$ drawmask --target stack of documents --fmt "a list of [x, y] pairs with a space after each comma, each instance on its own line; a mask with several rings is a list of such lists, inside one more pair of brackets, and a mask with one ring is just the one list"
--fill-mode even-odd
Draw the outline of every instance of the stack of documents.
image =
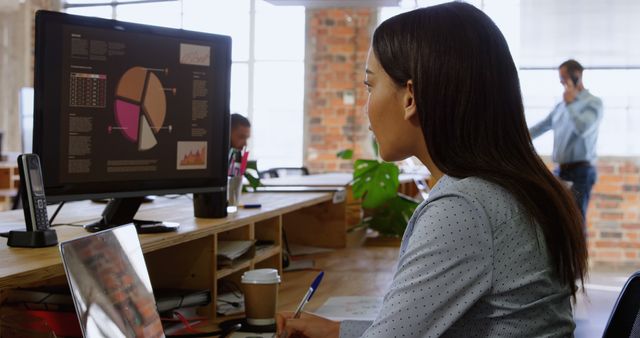
[[158, 313], [160, 313], [186, 307], [205, 306], [211, 302], [211, 294], [209, 290], [191, 290], [169, 289], [162, 289], [154, 291]]
[[250, 258], [255, 252], [254, 244], [254, 240], [223, 241], [218, 241], [217, 256], [218, 266], [228, 266], [233, 264], [237, 260], [245, 257]]
[[243, 295], [236, 293], [228, 293], [221, 294], [217, 296], [216, 312], [220, 315], [231, 315], [245, 312], [244, 311], [244, 299]]

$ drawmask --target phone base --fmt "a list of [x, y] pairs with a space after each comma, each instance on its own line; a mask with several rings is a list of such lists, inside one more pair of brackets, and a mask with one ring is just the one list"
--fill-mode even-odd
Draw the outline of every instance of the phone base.
[[19, 231], [13, 230], [9, 232], [7, 245], [13, 247], [28, 247], [32, 248], [53, 246], [58, 244], [57, 233], [52, 229], [46, 229], [48, 230], [30, 231]]

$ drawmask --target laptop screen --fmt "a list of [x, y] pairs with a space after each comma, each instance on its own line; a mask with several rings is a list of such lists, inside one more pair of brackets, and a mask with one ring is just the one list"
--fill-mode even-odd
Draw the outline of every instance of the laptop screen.
[[60, 247], [63, 263], [80, 324], [85, 337], [165, 337], [156, 307], [151, 285], [137, 233], [133, 225], [126, 225], [62, 243]]

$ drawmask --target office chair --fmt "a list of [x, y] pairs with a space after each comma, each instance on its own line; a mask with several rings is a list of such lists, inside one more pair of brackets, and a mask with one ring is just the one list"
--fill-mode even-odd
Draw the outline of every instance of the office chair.
[[309, 175], [309, 170], [305, 167], [276, 167], [260, 172], [260, 178], [275, 178], [289, 176], [302, 176]]
[[640, 336], [640, 271], [633, 274], [627, 281], [622, 290], [617, 300], [603, 334], [603, 338], [622, 337], [636, 338]]

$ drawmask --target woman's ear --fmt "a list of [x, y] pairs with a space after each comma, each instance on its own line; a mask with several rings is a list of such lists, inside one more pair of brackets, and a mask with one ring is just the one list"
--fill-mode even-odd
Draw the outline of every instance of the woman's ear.
[[414, 91], [413, 83], [411, 79], [407, 81], [404, 90], [403, 104], [404, 108], [404, 120], [410, 120], [416, 116], [417, 111], [415, 102]]

